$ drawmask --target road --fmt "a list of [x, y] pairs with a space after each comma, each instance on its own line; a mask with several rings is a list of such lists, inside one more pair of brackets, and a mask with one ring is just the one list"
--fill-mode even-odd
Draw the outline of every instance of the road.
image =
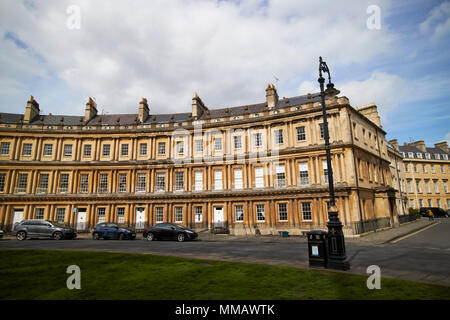
[[[307, 241], [301, 242], [209, 241], [194, 241], [181, 243], [169, 241], [156, 241], [150, 242], [143, 240], [122, 241], [114, 240], [97, 240], [83, 239], [56, 241], [51, 239], [18, 241], [14, 239], [1, 239], [0, 244], [0, 249], [29, 249], [109, 251], [116, 252], [154, 254], [206, 259], [284, 265], [299, 267], [308, 267]], [[353, 240], [346, 241], [347, 254], [351, 264], [350, 272], [362, 274], [366, 274], [367, 267], [371, 265], [378, 265], [381, 269], [382, 276], [418, 281], [450, 286], [450, 219], [438, 219], [439, 223], [427, 229], [395, 243], [373, 245]]]

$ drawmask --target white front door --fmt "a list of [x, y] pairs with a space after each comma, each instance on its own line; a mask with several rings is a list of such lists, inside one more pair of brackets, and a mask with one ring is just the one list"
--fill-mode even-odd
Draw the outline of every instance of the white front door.
[[136, 229], [144, 229], [145, 227], [145, 208], [143, 207], [137, 207], [136, 210]]
[[77, 220], [77, 230], [84, 230], [86, 227], [86, 209], [78, 209]]
[[214, 207], [214, 225], [217, 227], [223, 226], [224, 222], [224, 218], [223, 207]]
[[23, 220], [23, 210], [14, 210], [13, 220], [12, 223], [12, 227], [13, 227], [17, 224]]

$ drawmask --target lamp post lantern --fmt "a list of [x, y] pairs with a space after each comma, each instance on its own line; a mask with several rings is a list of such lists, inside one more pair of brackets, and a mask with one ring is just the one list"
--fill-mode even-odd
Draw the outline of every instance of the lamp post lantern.
[[[330, 200], [329, 204], [328, 213], [329, 220], [327, 224], [328, 230], [327, 243], [328, 241], [328, 269], [348, 270], [350, 266], [349, 262], [346, 256], [345, 243], [342, 228], [342, 224], [339, 219], [338, 212], [335, 202], [333, 175], [330, 151], [329, 134], [326, 109], [325, 100], [325, 96], [330, 97], [334, 97], [341, 92], [333, 87], [335, 86], [331, 81], [331, 77], [329, 69], [325, 61], [324, 62], [320, 56], [319, 61], [319, 76], [318, 81], [320, 85], [321, 93], [321, 103], [323, 115], [323, 131], [325, 143], [326, 158]], [[327, 89], [324, 91], [324, 86], [325, 80], [321, 72], [328, 73], [328, 80]]]

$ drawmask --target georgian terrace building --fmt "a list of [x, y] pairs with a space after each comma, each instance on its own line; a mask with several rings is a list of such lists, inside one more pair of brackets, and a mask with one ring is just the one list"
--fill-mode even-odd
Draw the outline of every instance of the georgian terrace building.
[[[43, 218], [70, 224], [81, 230], [88, 230], [97, 223], [107, 221], [129, 224], [139, 229], [161, 222], [170, 222], [184, 225], [194, 229], [237, 234], [277, 234], [279, 230], [298, 234], [311, 229], [326, 229], [327, 205], [329, 198], [323, 134], [323, 123], [319, 93], [280, 99], [274, 86], [267, 86], [265, 102], [251, 105], [210, 110], [195, 93], [192, 102], [192, 113], [151, 114], [147, 100], [143, 98], [137, 114], [98, 115], [96, 103], [89, 97], [84, 116], [41, 115], [37, 101], [31, 97], [23, 114], [0, 113], [0, 226], [8, 230], [21, 219]], [[327, 107], [337, 207], [347, 236], [391, 225], [396, 221], [395, 191], [391, 188], [387, 145], [376, 106], [372, 104], [355, 110], [346, 97], [336, 97], [327, 100]]]
[[409, 199], [409, 206], [413, 208], [430, 207], [439, 207], [447, 210], [450, 209], [450, 192], [449, 188], [450, 174], [450, 154], [447, 142], [436, 143], [433, 147], [426, 147], [425, 142], [421, 140], [399, 146], [397, 140], [393, 140], [389, 142], [394, 146], [396, 150], [402, 154], [403, 160], [403, 166], [402, 171], [404, 172], [405, 180], [403, 188]]

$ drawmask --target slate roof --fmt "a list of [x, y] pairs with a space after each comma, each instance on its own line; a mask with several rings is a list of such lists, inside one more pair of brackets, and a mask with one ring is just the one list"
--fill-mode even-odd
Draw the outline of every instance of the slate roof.
[[[266, 110], [266, 102], [261, 103], [226, 108], [214, 109], [209, 109], [209, 115], [206, 111], [201, 115], [200, 119], [205, 119], [237, 116], [247, 114], [262, 112]], [[77, 116], [57, 115], [38, 115], [29, 123], [32, 125], [58, 125], [73, 126], [80, 125], [80, 119], [84, 122], [84, 115]], [[134, 125], [139, 114], [104, 114], [93, 117], [86, 125], [118, 125]], [[187, 113], [161, 114], [150, 114], [143, 124], [176, 122], [187, 121], [191, 120], [191, 112]], [[292, 106], [304, 104], [308, 102], [315, 102], [320, 101], [320, 93], [315, 93], [310, 95], [310, 99], [305, 95], [287, 98], [279, 99], [275, 108], [281, 108], [288, 105]], [[0, 113], [0, 123], [13, 124], [21, 123], [24, 114]]]
[[[412, 152], [414, 154], [413, 158], [417, 159], [421, 159], [417, 157], [417, 153], [422, 154], [422, 159], [426, 159], [425, 154], [425, 152], [414, 146], [409, 145], [399, 146], [399, 148], [400, 152], [404, 152], [405, 154], [405, 158], [412, 158], [408, 156], [408, 152]], [[426, 153], [428, 153], [431, 155], [431, 159], [435, 159], [434, 154], [441, 154], [439, 155], [447, 154], [448, 158], [450, 158], [450, 152], [448, 153], [443, 150], [439, 148], [434, 148], [436, 147], [430, 148], [426, 147]], [[441, 159], [442, 161], [442, 156]]]

